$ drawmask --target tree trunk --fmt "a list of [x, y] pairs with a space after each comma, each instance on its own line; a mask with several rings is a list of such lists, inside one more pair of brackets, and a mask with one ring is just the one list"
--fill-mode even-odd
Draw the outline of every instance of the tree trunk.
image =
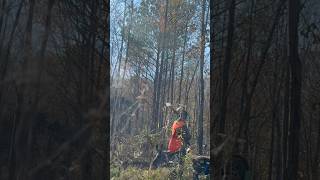
[[[32, 151], [31, 151], [33, 140], [33, 122], [28, 112], [29, 108], [29, 104], [27, 100], [23, 99], [22, 106], [22, 115], [18, 125], [15, 137], [16, 149], [18, 150], [15, 152], [17, 163], [17, 169], [16, 178], [20, 180], [25, 180], [29, 179], [27, 175], [28, 169], [30, 165], [32, 157]], [[26, 73], [32, 69], [32, 54], [33, 56], [32, 47], [32, 32], [34, 12], [35, 0], [29, 0], [29, 9], [26, 29], [24, 46], [24, 50], [23, 59], [24, 59], [23, 66], [23, 71], [24, 77], [28, 77], [31, 81], [31, 75]], [[28, 92], [29, 88], [25, 88], [26, 84], [21, 87], [24, 97]], [[28, 97], [29, 99], [33, 97]]]
[[[4, 17], [6, 13], [5, 10], [6, 5], [7, 1], [8, 0], [2, 0], [1, 4], [0, 8], [1, 6], [0, 21], [0, 37], [4, 37], [5, 35], [5, 28], [4, 26], [4, 31], [2, 34], [2, 28], [4, 24]], [[0, 44], [0, 58], [2, 54], [3, 43], [4, 39], [1, 38], [0, 41], [1, 39]], [[8, 18], [8, 16], [5, 17]]]
[[[319, 163], [320, 147], [320, 117], [318, 120], [318, 129], [317, 140], [315, 152], [312, 165], [312, 180], [316, 180], [319, 179], [319, 165], [320, 161]], [[318, 114], [320, 115], [320, 109]]]
[[119, 62], [118, 66], [118, 70], [119, 76], [119, 78], [121, 74], [120, 71], [121, 66], [122, 54], [123, 49], [124, 35], [124, 28], [125, 24], [126, 12], [127, 0], [125, 0], [124, 5], [124, 14], [122, 28], [122, 35], [120, 49], [118, 56], [118, 62]]
[[159, 40], [157, 53], [156, 64], [156, 68], [154, 81], [153, 92], [153, 104], [152, 117], [153, 121], [150, 122], [150, 127], [151, 131], [155, 130], [157, 128], [158, 120], [157, 116], [158, 112], [157, 105], [159, 103], [158, 100], [158, 92], [159, 70], [160, 59], [161, 43], [161, 37], [160, 35]]
[[291, 73], [291, 77], [290, 104], [291, 108], [290, 115], [289, 138], [288, 149], [288, 179], [293, 180], [297, 180], [298, 178], [299, 152], [299, 148], [301, 112], [301, 76], [302, 78], [301, 71], [302, 71], [298, 51], [298, 41], [299, 43], [298, 34], [299, 12], [299, 0], [290, 0], [289, 3], [289, 37], [289, 41], [288, 45], [289, 53], [289, 61]]
[[224, 133], [225, 129], [225, 119], [227, 107], [227, 91], [229, 84], [229, 71], [231, 63], [232, 57], [233, 38], [234, 32], [235, 9], [235, 0], [230, 0], [229, 3], [228, 11], [229, 13], [228, 26], [227, 33], [228, 31], [227, 38], [227, 42], [225, 52], [225, 61], [223, 67], [222, 85], [221, 100], [219, 118], [219, 124], [218, 128], [220, 133]]
[[126, 74], [126, 68], [128, 60], [130, 45], [131, 41], [130, 43], [131, 37], [131, 29], [133, 18], [133, 13], [134, 5], [133, 0], [131, 0], [131, 10], [130, 19], [128, 31], [127, 34], [128, 32], [127, 39], [126, 52], [126, 56], [124, 66], [124, 70], [122, 79], [123, 81]]
[[[231, 63], [232, 58], [233, 38], [234, 32], [235, 10], [236, 6], [235, 4], [235, 0], [228, 0], [230, 1], [226, 1], [228, 9], [228, 17], [227, 38], [227, 42], [225, 50], [225, 58], [224, 60], [221, 81], [222, 81], [221, 86], [221, 98], [219, 106], [219, 111], [217, 123], [217, 129], [216, 131], [220, 133], [224, 133], [225, 131], [225, 125], [227, 109], [228, 99], [227, 94], [229, 83], [229, 74]], [[218, 170], [213, 172], [215, 172], [214, 177], [218, 178], [216, 179], [221, 179], [221, 174], [220, 170], [222, 166], [222, 159], [220, 156], [216, 161], [215, 169], [217, 169]], [[218, 136], [215, 143], [219, 144], [222, 142], [220, 138]]]
[[174, 32], [174, 37], [173, 35], [174, 42], [173, 49], [174, 47], [173, 53], [173, 57], [171, 63], [171, 88], [170, 95], [171, 93], [170, 99], [172, 100], [169, 102], [174, 102], [174, 88], [175, 72], [175, 60], [176, 56], [175, 58], [176, 54], [176, 32]]
[[204, 99], [204, 79], [203, 75], [204, 71], [204, 61], [205, 41], [205, 33], [206, 29], [205, 18], [206, 0], [202, 0], [202, 4], [201, 23], [201, 29], [200, 48], [200, 64], [199, 79], [200, 87], [199, 92], [200, 90], [199, 97], [199, 109], [197, 129], [198, 129], [198, 137], [197, 141], [198, 145], [198, 152], [201, 156], [203, 154], [202, 150], [203, 142], [203, 121]]
[[[289, 66], [287, 65], [285, 69], [286, 73], [285, 80], [285, 85], [284, 94], [283, 99], [284, 97], [283, 112], [283, 116], [284, 114], [283, 121], [282, 140], [282, 163], [282, 176], [284, 180], [288, 179], [287, 178], [287, 156], [288, 148], [287, 150], [288, 144], [288, 132], [289, 116], [290, 106], [289, 102], [290, 90], [290, 73]], [[288, 64], [289, 63], [287, 61], [286, 64]]]
[[[161, 56], [160, 67], [160, 71], [158, 79], [158, 85], [156, 90], [157, 92], [158, 98], [156, 106], [157, 112], [156, 117], [158, 120], [158, 129], [163, 123], [163, 122], [161, 118], [161, 99], [164, 97], [161, 97], [162, 78], [163, 74], [166, 49], [166, 45], [165, 41], [166, 35], [168, 12], [168, 8], [169, 2], [170, 1], [166, 0], [165, 11], [164, 20], [164, 24], [161, 40]], [[162, 27], [159, 28], [162, 29]], [[165, 87], [166, 86], [162, 87], [165, 88]]]
[[184, 65], [185, 55], [185, 51], [187, 39], [187, 34], [188, 22], [187, 22], [185, 27], [184, 38], [183, 53], [182, 51], [183, 55], [182, 53], [181, 68], [180, 80], [179, 85], [179, 90], [178, 103], [181, 103], [182, 87], [182, 82], [184, 74]]
[[[10, 57], [10, 53], [13, 42], [14, 35], [17, 28], [21, 13], [22, 8], [25, 1], [26, 0], [21, 0], [21, 1], [19, 4], [19, 5], [15, 18], [13, 25], [13, 28], [10, 34], [7, 46], [5, 53], [4, 60], [4, 62], [1, 62], [1, 70], [0, 81], [3, 82], [5, 78], [7, 73], [8, 65]], [[1, 106], [2, 106], [2, 102], [1, 104], [4, 88], [1, 83], [0, 85], [0, 102]], [[2, 107], [0, 108], [3, 109]]]

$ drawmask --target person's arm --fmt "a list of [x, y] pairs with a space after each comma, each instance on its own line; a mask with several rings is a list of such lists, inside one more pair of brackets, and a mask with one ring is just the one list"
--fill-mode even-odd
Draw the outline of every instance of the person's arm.
[[188, 147], [189, 146], [190, 146], [191, 135], [189, 130], [187, 126], [185, 124], [183, 127], [183, 131], [182, 136], [184, 140], [184, 141]]

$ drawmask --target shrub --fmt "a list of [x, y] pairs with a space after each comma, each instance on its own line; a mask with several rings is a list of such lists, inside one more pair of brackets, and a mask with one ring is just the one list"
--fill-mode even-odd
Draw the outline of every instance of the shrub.
[[112, 170], [111, 168], [111, 179], [114, 180], [155, 180], [153, 179], [162, 180], [167, 180], [169, 179], [170, 171], [168, 168], [161, 168], [153, 170], [144, 170], [136, 168], [130, 167], [126, 169], [119, 172], [117, 171], [115, 167], [114, 166]]

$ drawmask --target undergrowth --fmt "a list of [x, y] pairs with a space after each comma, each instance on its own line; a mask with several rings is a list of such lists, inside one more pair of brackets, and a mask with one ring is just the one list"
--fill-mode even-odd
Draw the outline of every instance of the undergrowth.
[[[192, 160], [191, 156], [187, 155], [184, 159], [184, 165], [182, 166], [178, 164], [172, 167], [164, 167], [152, 170], [146, 169], [141, 169], [134, 167], [129, 167], [125, 169], [115, 165], [111, 166], [111, 180], [180, 180], [178, 179], [185, 180], [192, 180], [193, 175]], [[200, 179], [204, 179], [206, 178], [200, 177]]]

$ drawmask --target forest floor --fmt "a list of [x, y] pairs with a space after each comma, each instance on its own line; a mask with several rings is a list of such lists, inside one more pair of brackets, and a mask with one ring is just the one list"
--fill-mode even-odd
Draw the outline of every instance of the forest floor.
[[[131, 166], [129, 166], [125, 168], [118, 166], [111, 166], [111, 180], [179, 180], [177, 179], [186, 180], [192, 180], [193, 178], [193, 170], [191, 160], [189, 157], [186, 157], [184, 161], [184, 166], [182, 167], [177, 166], [173, 167], [164, 167], [156, 169], [142, 168], [135, 167]], [[203, 176], [199, 176], [199, 179], [205, 179], [208, 177]], [[179, 172], [183, 173], [179, 175]]]
[[[160, 133], [151, 134], [144, 131], [139, 134], [132, 136], [121, 134], [119, 134], [113, 139], [111, 147], [111, 159], [110, 174], [112, 180], [171, 180], [182, 179], [184, 180], [193, 179], [192, 154], [187, 154], [183, 159], [183, 166], [175, 165], [168, 167], [164, 167], [156, 169], [149, 169], [151, 163], [156, 154], [156, 150], [155, 145], [161, 143], [161, 137]], [[199, 179], [204, 179], [206, 178], [199, 177]], [[182, 175], [181, 175], [177, 172], [182, 172]]]

